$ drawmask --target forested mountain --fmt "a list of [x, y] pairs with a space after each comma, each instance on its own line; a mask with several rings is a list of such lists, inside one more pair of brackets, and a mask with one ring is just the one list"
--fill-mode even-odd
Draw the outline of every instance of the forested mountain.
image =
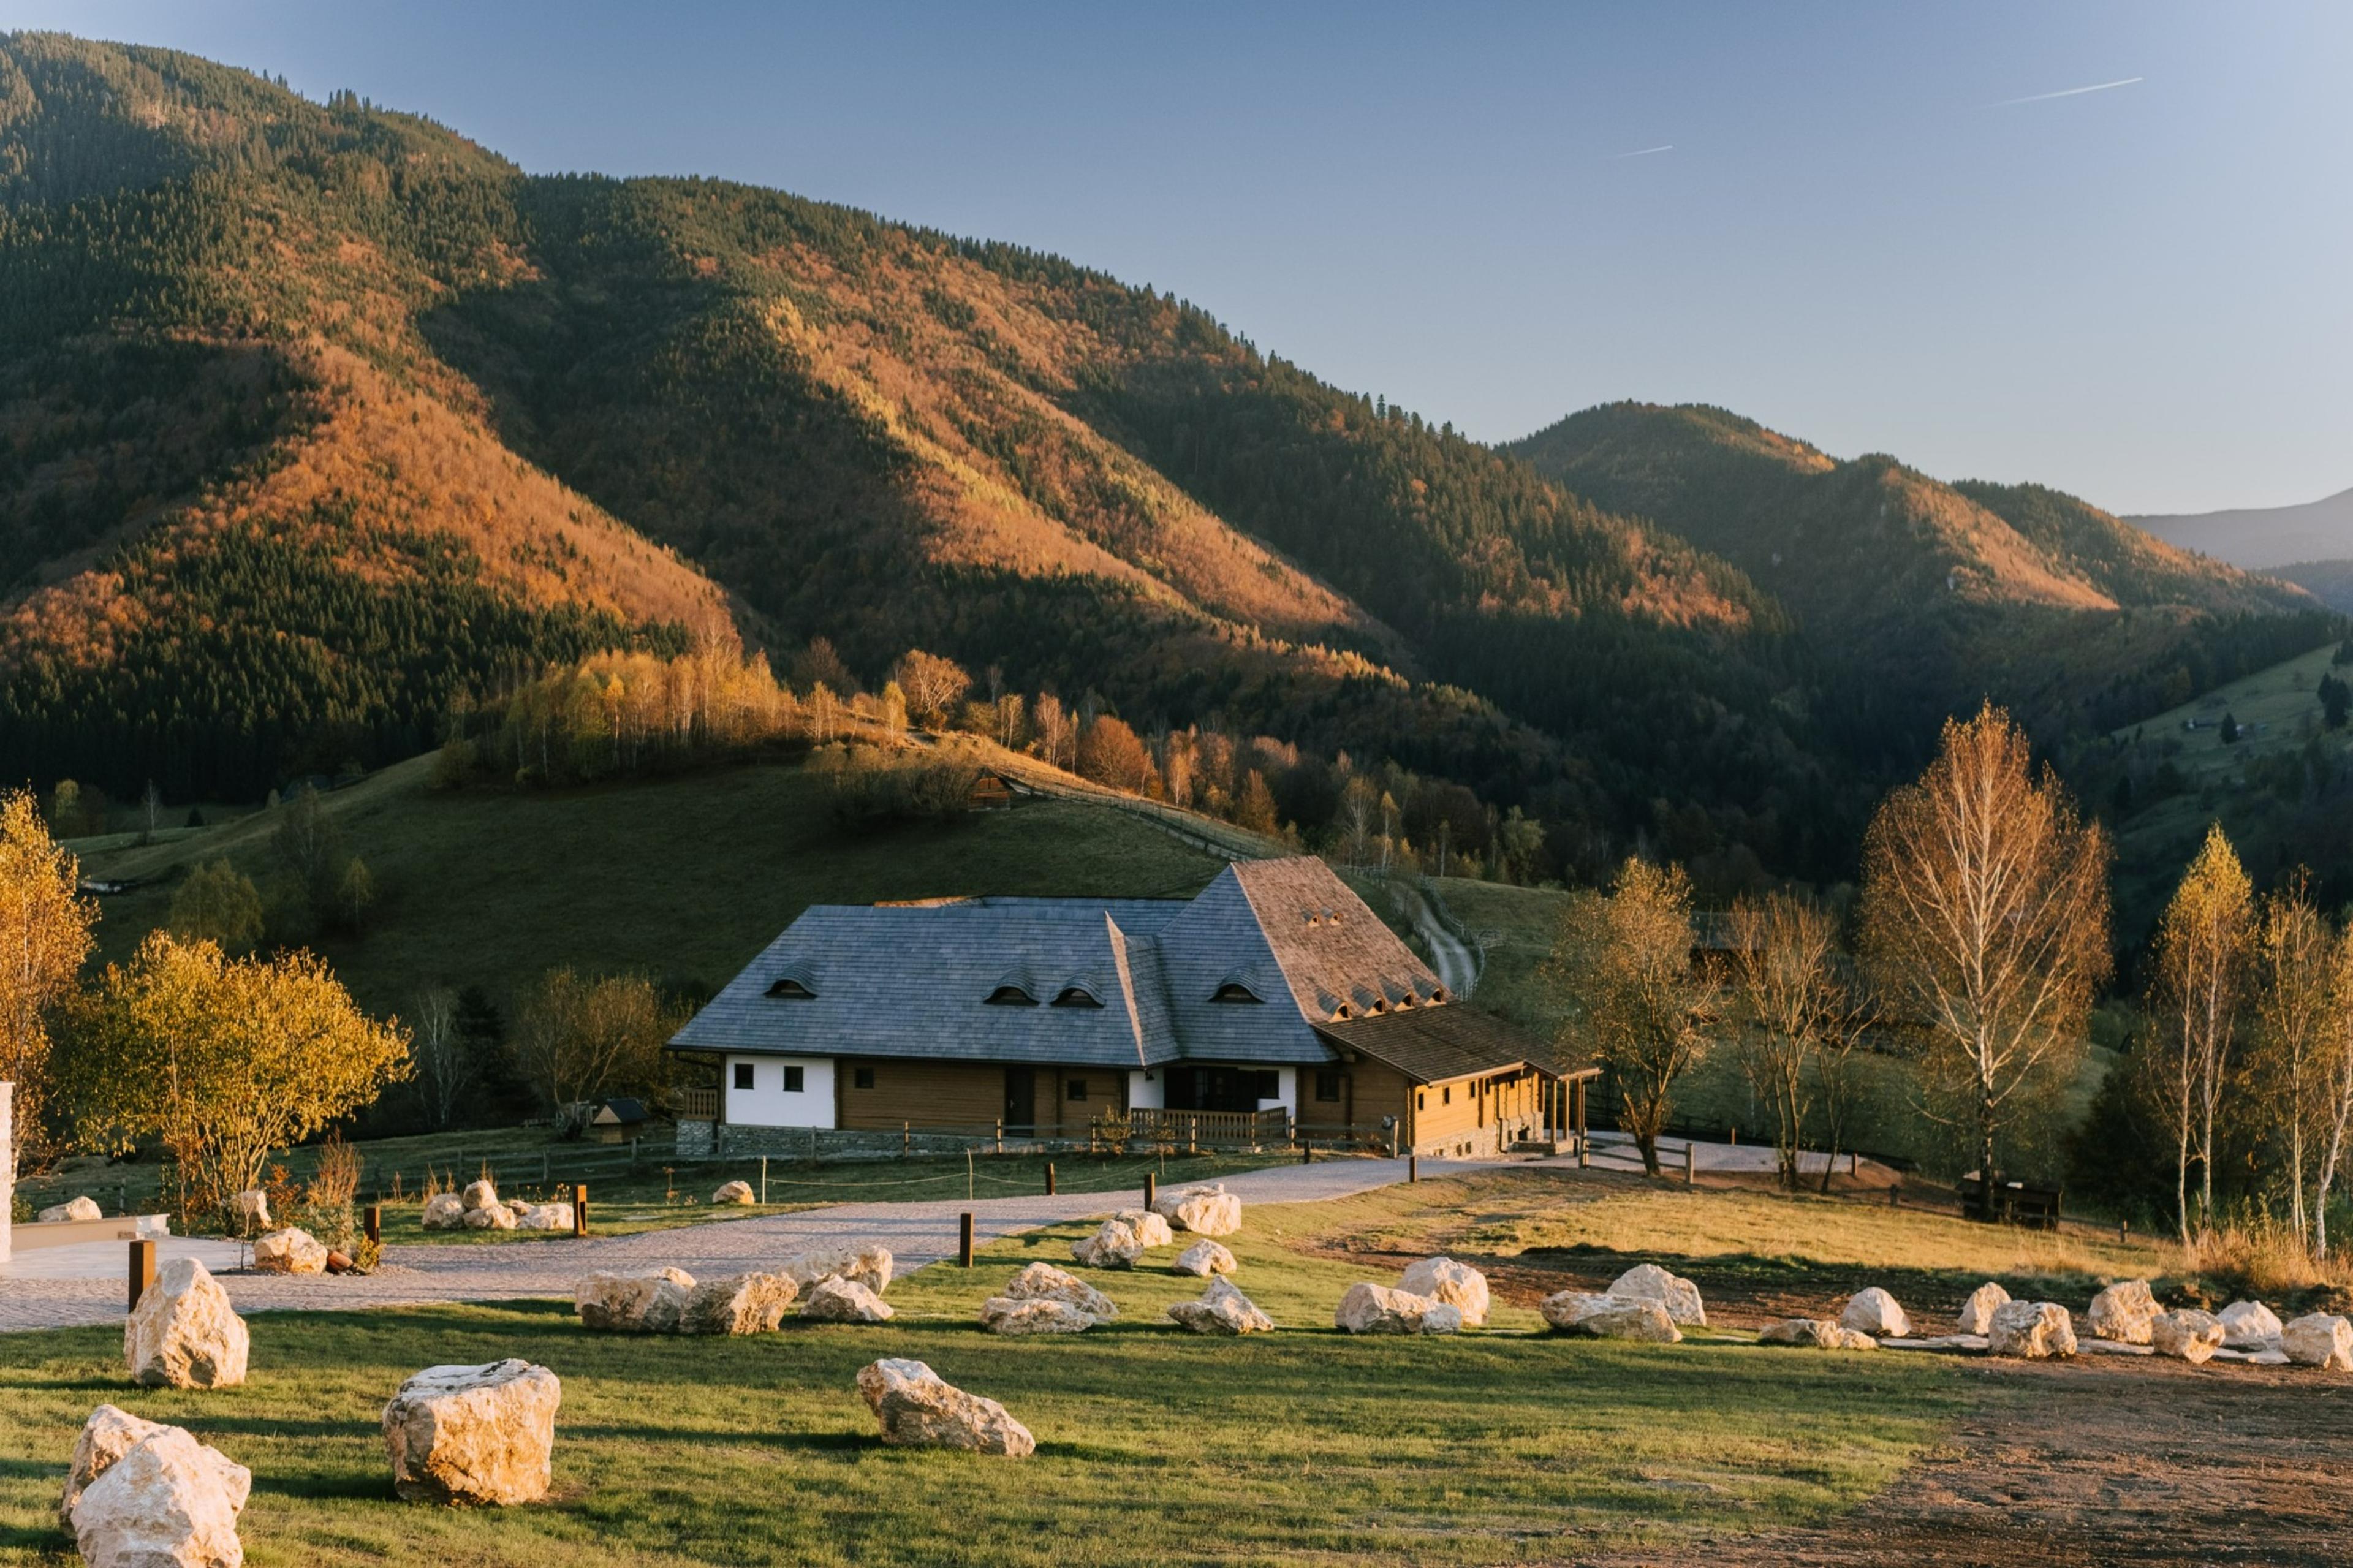
[[[1507, 452], [1314, 378], [1174, 298], [1017, 247], [961, 239], [775, 192], [710, 180], [532, 176], [446, 128], [342, 95], [322, 106], [254, 75], [169, 52], [23, 33], [0, 38], [0, 775], [252, 798], [295, 771], [389, 760], [432, 743], [450, 706], [583, 650], [740, 639], [786, 657], [822, 636], [869, 681], [912, 646], [1118, 711], [1142, 730], [1201, 722], [1450, 776], [1546, 823], [1561, 865], [1591, 864], [1645, 832], [1682, 855], [1737, 848], [1778, 869], [1842, 875], [1863, 806], [1947, 710], [1989, 684], [2042, 682], [2062, 718], [2086, 705], [2080, 675], [2127, 710], [2200, 648], [2293, 637], [2287, 592], [2178, 556], [2051, 492], [1941, 487], [1883, 458], [1846, 464], [1712, 411], [1595, 410]], [[1862, 646], [1887, 662], [1858, 681]]]

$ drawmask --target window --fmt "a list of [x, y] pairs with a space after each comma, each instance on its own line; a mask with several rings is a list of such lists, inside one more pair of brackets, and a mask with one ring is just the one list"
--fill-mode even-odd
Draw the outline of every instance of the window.
[[749, 1090], [754, 1088], [754, 1066], [749, 1063], [738, 1063], [733, 1065], [733, 1083], [735, 1090]]
[[1451, 1104], [1451, 1085], [1442, 1089], [1442, 1104]]
[[1417, 1110], [1427, 1110], [1426, 1090], [1417, 1089], [1415, 1097], [1415, 1107]]
[[1341, 1074], [1335, 1069], [1319, 1069], [1316, 1073], [1314, 1082], [1314, 1099], [1320, 1102], [1337, 1102], [1341, 1098]]
[[776, 980], [767, 990], [766, 994], [773, 998], [791, 1000], [814, 999], [814, 993], [806, 983], [797, 978], [788, 976]]
[[1219, 985], [1210, 998], [1210, 1002], [1221, 1004], [1260, 1004], [1261, 999], [1246, 985], [1237, 981], [1229, 981]]
[[802, 1067], [787, 1065], [783, 1069], [784, 1081], [783, 1086], [785, 1092], [795, 1093], [804, 1092], [805, 1084], [805, 1070]]
[[1057, 1007], [1074, 1007], [1101, 1008], [1103, 1005], [1092, 994], [1082, 986], [1071, 985], [1065, 988], [1055, 996], [1051, 1005]]
[[860, 1089], [872, 1089], [875, 1086], [875, 1069], [870, 1067], [860, 1067], [853, 1069], [853, 1087]]
[[987, 1005], [1031, 1006], [1037, 1005], [1037, 999], [1018, 985], [1008, 984], [998, 986], [985, 1000]]
[[1066, 1081], [1066, 1100], [1072, 1101], [1085, 1101], [1088, 1097], [1088, 1087], [1085, 1079], [1073, 1079]]
[[1254, 1073], [1254, 1098], [1260, 1100], [1277, 1100], [1281, 1099], [1280, 1074], [1278, 1070], [1259, 1070]]

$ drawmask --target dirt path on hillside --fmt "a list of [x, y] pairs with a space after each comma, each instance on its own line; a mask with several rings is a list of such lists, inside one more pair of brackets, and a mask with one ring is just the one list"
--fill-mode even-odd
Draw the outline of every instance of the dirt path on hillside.
[[1885, 1491], [1850, 1516], [1822, 1529], [1576, 1562], [1598, 1568], [1879, 1568], [1918, 1563], [1945, 1568], [2066, 1568], [2128, 1564], [2186, 1568], [2240, 1563], [2273, 1568], [2337, 1568], [2353, 1560], [2353, 1382], [2308, 1371], [2103, 1359], [2060, 1363], [1968, 1363], [1978, 1402], [1947, 1441], [1916, 1461]]

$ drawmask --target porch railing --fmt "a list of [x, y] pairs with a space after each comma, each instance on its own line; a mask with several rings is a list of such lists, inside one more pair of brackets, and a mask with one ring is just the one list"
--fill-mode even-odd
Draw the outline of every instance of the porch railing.
[[671, 1108], [676, 1119], [687, 1121], [717, 1121], [720, 1114], [720, 1092], [716, 1088], [700, 1087], [676, 1088], [670, 1092]]
[[1290, 1113], [1285, 1108], [1279, 1107], [1250, 1112], [1135, 1108], [1123, 1113], [1107, 1113], [1092, 1124], [1096, 1136], [1109, 1143], [1191, 1149], [1205, 1147], [1258, 1148], [1287, 1144], [1291, 1139]]

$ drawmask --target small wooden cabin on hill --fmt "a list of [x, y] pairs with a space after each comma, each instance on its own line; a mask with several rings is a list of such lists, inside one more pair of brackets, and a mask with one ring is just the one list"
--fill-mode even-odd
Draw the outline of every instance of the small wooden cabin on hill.
[[717, 1065], [721, 1083], [701, 1112], [730, 1126], [888, 1131], [911, 1131], [1082, 1139], [1111, 1112], [1146, 1132], [1158, 1121], [1246, 1131], [1250, 1141], [1345, 1140], [1435, 1154], [1486, 1153], [1579, 1127], [1588, 1066], [1563, 1064], [1546, 1043], [1452, 998], [1432, 972], [1319, 858], [1236, 862], [1191, 900], [975, 897], [905, 904], [811, 907], [676, 1035], [670, 1048]]

